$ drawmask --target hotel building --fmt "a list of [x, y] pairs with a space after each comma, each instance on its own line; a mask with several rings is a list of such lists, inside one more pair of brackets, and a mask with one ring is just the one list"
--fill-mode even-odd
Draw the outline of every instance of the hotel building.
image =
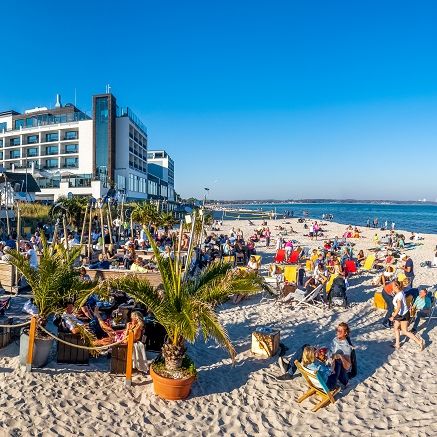
[[58, 94], [54, 108], [39, 107], [19, 113], [15, 111], [0, 112], [0, 163], [7, 172], [32, 174], [41, 189], [36, 195], [37, 200], [55, 201], [59, 197], [71, 193], [75, 195], [91, 195], [96, 198], [104, 197], [112, 187], [110, 194], [124, 194], [126, 199], [139, 200], [148, 198], [148, 185], [154, 189], [154, 184], [148, 184], [147, 145], [147, 129], [138, 117], [128, 108], [122, 108], [117, 105], [116, 98], [109, 93], [92, 96], [92, 114], [87, 114], [71, 104], [62, 105]]
[[164, 200], [171, 202], [175, 202], [174, 179], [174, 161], [165, 150], [149, 150], [147, 155], [148, 167], [148, 194], [151, 199]]

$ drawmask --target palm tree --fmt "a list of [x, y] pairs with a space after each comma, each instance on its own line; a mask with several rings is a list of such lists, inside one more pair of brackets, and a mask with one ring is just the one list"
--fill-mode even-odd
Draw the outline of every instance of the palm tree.
[[159, 220], [159, 214], [157, 210], [156, 206], [147, 201], [142, 203], [137, 203], [132, 211], [131, 216], [132, 221], [148, 226], [156, 224]]
[[61, 197], [52, 207], [49, 214], [52, 219], [60, 218], [61, 219], [64, 214], [66, 217], [67, 223], [77, 228], [83, 223], [86, 208], [89, 200], [85, 197], [81, 197], [75, 196], [71, 198]]
[[[215, 310], [216, 305], [227, 300], [234, 293], [247, 294], [254, 293], [260, 290], [260, 278], [254, 273], [234, 271], [230, 264], [220, 263], [214, 263], [202, 271], [198, 277], [190, 278], [184, 271], [179, 252], [175, 255], [175, 259], [165, 258], [161, 255], [150, 233], [146, 231], [152, 246], [163, 281], [163, 292], [151, 286], [147, 280], [129, 276], [110, 281], [106, 285], [108, 290], [114, 288], [124, 291], [137, 301], [147, 306], [154, 315], [159, 323], [163, 325], [167, 333], [167, 340], [162, 349], [166, 371], [173, 371], [181, 369], [186, 350], [186, 341], [193, 343], [201, 330], [205, 340], [210, 337], [214, 339], [228, 350], [233, 359], [236, 351], [232, 345], [226, 330], [220, 322]], [[185, 266], [190, 266], [191, 253]]]
[[174, 225], [178, 222], [175, 218], [172, 212], [161, 212], [158, 218], [158, 223], [157, 221], [158, 226], [163, 227], [165, 231], [166, 235], [167, 234], [169, 229], [172, 229]]
[[80, 255], [81, 247], [76, 247], [71, 249], [67, 249], [62, 245], [58, 245], [55, 249], [47, 244], [44, 233], [41, 233], [42, 247], [42, 255], [40, 259], [40, 263], [37, 269], [31, 267], [27, 258], [16, 250], [12, 250], [8, 252], [8, 262], [17, 268], [20, 273], [25, 277], [32, 290], [34, 302], [38, 309], [38, 315], [42, 324], [46, 323], [47, 319], [50, 315], [60, 313], [65, 309], [66, 301], [73, 301], [77, 302], [81, 301], [90, 294], [91, 290], [95, 288], [97, 282], [85, 282], [80, 280], [78, 272], [74, 268], [74, 264], [76, 260]]

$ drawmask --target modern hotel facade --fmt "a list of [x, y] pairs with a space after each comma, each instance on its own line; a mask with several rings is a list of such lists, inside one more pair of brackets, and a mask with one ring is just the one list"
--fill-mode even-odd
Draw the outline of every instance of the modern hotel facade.
[[174, 201], [176, 196], [174, 188], [174, 161], [165, 150], [149, 150], [147, 155], [148, 167], [148, 192], [151, 199]]
[[108, 194], [124, 195], [127, 200], [139, 200], [148, 198], [148, 187], [153, 185], [148, 182], [147, 147], [147, 129], [138, 117], [128, 108], [122, 108], [117, 105], [116, 98], [109, 93], [92, 96], [92, 112], [90, 116], [71, 104], [61, 105], [59, 94], [54, 108], [36, 108], [19, 113], [15, 111], [0, 112], [0, 163], [7, 171], [28, 173], [33, 175], [41, 189], [41, 193], [37, 193], [36, 200], [56, 201], [60, 196], [73, 195], [91, 195], [97, 199]]

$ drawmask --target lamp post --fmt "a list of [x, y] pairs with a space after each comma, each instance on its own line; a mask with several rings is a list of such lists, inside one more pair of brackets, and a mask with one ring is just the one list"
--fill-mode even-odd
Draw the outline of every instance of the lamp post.
[[210, 189], [207, 187], [204, 188], [205, 191], [203, 204], [204, 208], [206, 203], [207, 197], [207, 193], [208, 193]]

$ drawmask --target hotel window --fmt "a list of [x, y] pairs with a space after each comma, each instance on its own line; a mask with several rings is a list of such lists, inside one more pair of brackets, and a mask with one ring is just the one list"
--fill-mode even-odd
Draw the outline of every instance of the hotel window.
[[134, 176], [135, 175], [131, 174], [129, 176], [129, 190], [132, 191], [134, 190]]
[[0, 152], [0, 159], [3, 160], [3, 152]]
[[117, 175], [117, 189], [122, 190], [124, 190], [126, 187], [126, 179], [125, 177], [121, 175]]
[[38, 156], [38, 148], [36, 147], [31, 147], [33, 148], [28, 148], [27, 151], [27, 157], [34, 157]]
[[55, 133], [50, 133], [46, 134], [46, 142], [49, 142], [58, 141], [58, 134], [57, 132]]
[[14, 138], [11, 138], [10, 141], [10, 146], [15, 146], [20, 145], [20, 138], [18, 137]]
[[69, 144], [65, 146], [65, 152], [66, 154], [71, 153], [78, 153], [78, 144]]
[[0, 131], [6, 131], [7, 129], [7, 124], [6, 122], [2, 122], [1, 124], [0, 122]]
[[37, 122], [36, 124], [36, 118], [34, 117], [30, 117], [32, 118], [26, 118], [25, 124], [26, 122], [26, 127], [32, 127], [36, 126]]
[[78, 139], [78, 132], [76, 131], [66, 131], [64, 139], [67, 140], [73, 140]]
[[28, 136], [27, 137], [27, 143], [29, 144], [38, 143], [39, 141], [38, 135], [30, 135]]
[[20, 158], [20, 150], [12, 150], [10, 153], [10, 157], [11, 159], [15, 159]]
[[58, 160], [56, 159], [47, 159], [45, 160], [46, 164], [46, 167], [49, 168], [57, 168], [58, 166]]
[[65, 167], [70, 168], [77, 168], [78, 166], [78, 158], [66, 158], [65, 161]]
[[46, 155], [53, 155], [58, 154], [58, 146], [50, 146], [46, 147]]
[[3, 139], [0, 139], [0, 147], [3, 147]]
[[15, 120], [15, 129], [21, 129], [19, 128], [24, 127], [25, 120], [23, 119], [19, 119]]

